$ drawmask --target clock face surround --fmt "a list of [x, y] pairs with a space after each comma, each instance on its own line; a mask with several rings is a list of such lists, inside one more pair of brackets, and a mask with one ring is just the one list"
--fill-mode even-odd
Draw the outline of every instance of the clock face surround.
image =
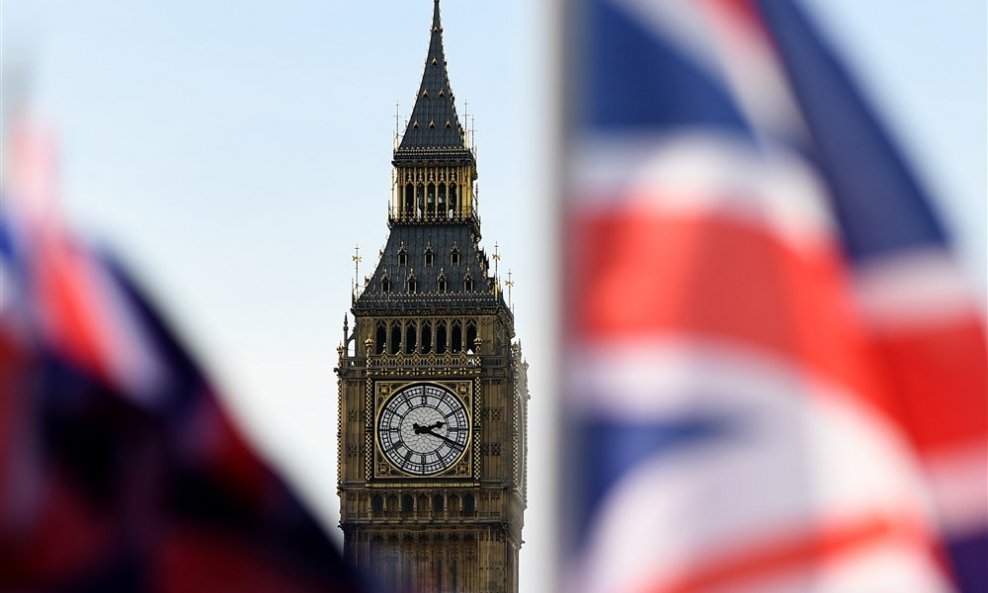
[[467, 447], [470, 434], [469, 422], [465, 407], [453, 392], [438, 385], [421, 383], [407, 386], [393, 394], [385, 404], [379, 416], [377, 429], [380, 448], [387, 460], [395, 467], [408, 474], [425, 476], [440, 473], [452, 467], [462, 456]]

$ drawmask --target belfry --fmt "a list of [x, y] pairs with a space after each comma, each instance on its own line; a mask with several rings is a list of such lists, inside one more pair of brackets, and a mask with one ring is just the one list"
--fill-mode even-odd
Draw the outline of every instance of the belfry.
[[518, 588], [518, 560], [526, 499], [526, 462], [527, 366], [514, 333], [514, 316], [483, 248], [475, 185], [477, 174], [475, 152], [468, 147], [451, 88], [443, 44], [439, 0], [434, 0], [434, 12], [423, 76], [406, 129], [393, 155], [394, 180], [388, 213], [389, 235], [373, 273], [353, 296], [353, 328], [345, 323], [337, 370], [339, 381], [338, 483], [345, 558], [387, 590], [420, 593], [516, 593]]

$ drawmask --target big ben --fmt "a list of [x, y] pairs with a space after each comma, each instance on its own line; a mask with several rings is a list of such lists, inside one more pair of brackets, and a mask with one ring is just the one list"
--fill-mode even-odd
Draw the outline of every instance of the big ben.
[[518, 560], [526, 499], [526, 419], [528, 395], [525, 362], [515, 337], [513, 312], [506, 303], [490, 258], [480, 246], [481, 232], [476, 194], [477, 164], [456, 109], [443, 44], [439, 0], [435, 0], [424, 72], [408, 123], [393, 156], [393, 184], [388, 211], [389, 235], [375, 268], [352, 301], [353, 328], [345, 324], [337, 371], [339, 379], [338, 485], [345, 558], [388, 590], [422, 593], [515, 593], [518, 588]]

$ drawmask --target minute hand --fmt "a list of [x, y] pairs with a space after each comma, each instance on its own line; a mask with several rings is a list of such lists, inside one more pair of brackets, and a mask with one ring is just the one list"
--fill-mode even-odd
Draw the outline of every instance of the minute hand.
[[446, 441], [460, 449], [464, 448], [460, 443], [443, 435], [438, 434], [430, 430], [426, 431], [426, 433]]

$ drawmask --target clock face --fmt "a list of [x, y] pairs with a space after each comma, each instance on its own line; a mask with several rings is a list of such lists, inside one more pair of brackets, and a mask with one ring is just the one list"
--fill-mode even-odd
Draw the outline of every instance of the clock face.
[[465, 408], [458, 398], [450, 391], [432, 384], [416, 384], [400, 390], [389, 399], [382, 410], [378, 423], [378, 436], [381, 449], [390, 463], [406, 473], [418, 475], [429, 475], [441, 472], [451, 467], [462, 455], [466, 448], [469, 435], [469, 424]]

